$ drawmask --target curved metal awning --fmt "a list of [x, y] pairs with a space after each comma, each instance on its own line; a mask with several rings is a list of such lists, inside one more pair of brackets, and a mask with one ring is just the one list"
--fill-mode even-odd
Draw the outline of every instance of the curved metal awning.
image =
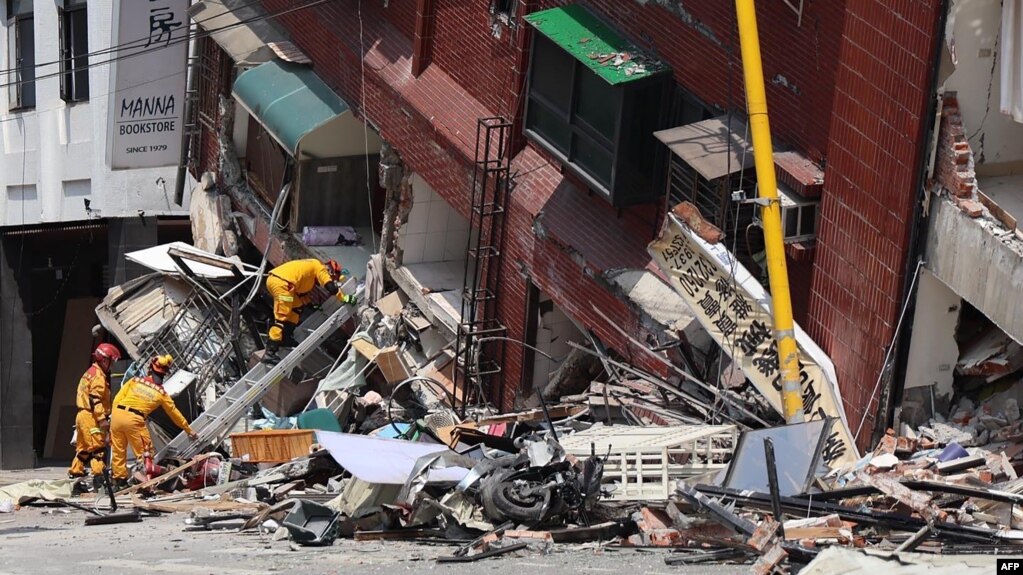
[[349, 107], [310, 67], [277, 60], [273, 60], [241, 73], [233, 85], [233, 96], [292, 156], [297, 156], [300, 143], [305, 136], [334, 119], [350, 111]]

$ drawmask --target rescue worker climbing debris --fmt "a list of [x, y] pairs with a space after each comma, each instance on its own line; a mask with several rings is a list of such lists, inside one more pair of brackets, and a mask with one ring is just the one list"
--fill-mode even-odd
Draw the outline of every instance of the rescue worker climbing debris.
[[[69, 478], [85, 478], [87, 464], [92, 471], [93, 486], [97, 491], [101, 488], [103, 480], [104, 460], [111, 405], [109, 379], [112, 365], [121, 358], [119, 349], [110, 343], [102, 343], [97, 346], [92, 355], [92, 363], [82, 376], [78, 385], [76, 398], [77, 412], [75, 423], [76, 427], [76, 451], [68, 472]], [[78, 491], [85, 490], [79, 481]]]
[[171, 420], [193, 440], [198, 439], [186, 419], [177, 408], [173, 400], [163, 387], [163, 382], [173, 363], [173, 358], [169, 355], [155, 356], [150, 362], [146, 377], [134, 377], [124, 384], [113, 401], [114, 407], [110, 425], [112, 454], [111, 460], [114, 488], [116, 492], [127, 487], [128, 474], [127, 461], [127, 448], [130, 445], [137, 459], [153, 455], [153, 446], [145, 420], [157, 407], [161, 407]]
[[274, 319], [268, 331], [268, 338], [264, 362], [274, 364], [280, 360], [278, 353], [283, 341], [291, 341], [294, 330], [300, 319], [300, 310], [311, 302], [310, 294], [317, 283], [345, 304], [355, 305], [357, 300], [355, 295], [347, 295], [341, 291], [341, 286], [349, 272], [334, 260], [320, 261], [315, 259], [292, 260], [269, 271], [266, 286], [273, 299], [273, 311]]

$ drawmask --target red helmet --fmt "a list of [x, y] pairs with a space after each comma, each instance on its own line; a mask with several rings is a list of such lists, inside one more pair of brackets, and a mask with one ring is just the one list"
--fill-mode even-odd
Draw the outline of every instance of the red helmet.
[[330, 259], [325, 262], [325, 264], [329, 273], [334, 280], [338, 280], [342, 273], [342, 269], [339, 263], [336, 260]]
[[108, 343], [102, 343], [97, 346], [92, 355], [93, 360], [100, 363], [106, 363], [108, 366], [121, 359], [121, 354], [117, 347]]

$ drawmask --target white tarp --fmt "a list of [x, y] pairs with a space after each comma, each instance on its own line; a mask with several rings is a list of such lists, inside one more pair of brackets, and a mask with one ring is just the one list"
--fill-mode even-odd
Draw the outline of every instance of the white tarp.
[[[659, 237], [648, 245], [648, 250], [668, 278], [671, 286], [683, 297], [697, 319], [715, 341], [733, 360], [778, 413], [782, 413], [781, 387], [777, 348], [770, 309], [770, 297], [759, 282], [720, 244], [712, 245], [700, 238], [674, 214], [669, 213]], [[858, 460], [858, 453], [847, 422], [832, 362], [804, 331], [795, 325], [795, 335], [799, 348], [804, 410], [809, 420], [835, 416], [839, 420], [825, 449], [824, 458], [830, 467]]]
[[[414, 469], [418, 459], [426, 455], [450, 452], [449, 448], [443, 445], [419, 443], [401, 440], [387, 439], [351, 434], [323, 431], [316, 431], [317, 441], [325, 447], [338, 464], [357, 478], [367, 483], [401, 485], [405, 484]], [[460, 467], [448, 467], [429, 470], [427, 483], [458, 483], [469, 473], [468, 469]]]
[[[241, 270], [243, 275], [253, 275], [252, 266], [245, 266], [238, 257], [227, 258], [203, 251], [183, 242], [173, 242], [125, 254], [126, 259], [158, 272], [169, 274], [180, 274], [179, 269], [169, 254], [171, 248], [186, 252], [232, 265]], [[207, 278], [233, 278], [234, 274], [229, 270], [184, 258], [187, 266], [198, 275]]]

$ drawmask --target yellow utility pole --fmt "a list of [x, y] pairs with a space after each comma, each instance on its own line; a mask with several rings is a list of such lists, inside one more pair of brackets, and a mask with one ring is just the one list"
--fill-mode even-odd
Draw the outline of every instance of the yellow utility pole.
[[747, 104], [759, 193], [766, 248], [766, 256], [772, 300], [773, 322], [777, 342], [779, 369], [781, 374], [783, 414], [787, 424], [800, 423], [804, 421], [800, 376], [798, 348], [794, 335], [794, 326], [785, 255], [772, 145], [754, 0], [736, 0], [737, 17], [745, 82]]

